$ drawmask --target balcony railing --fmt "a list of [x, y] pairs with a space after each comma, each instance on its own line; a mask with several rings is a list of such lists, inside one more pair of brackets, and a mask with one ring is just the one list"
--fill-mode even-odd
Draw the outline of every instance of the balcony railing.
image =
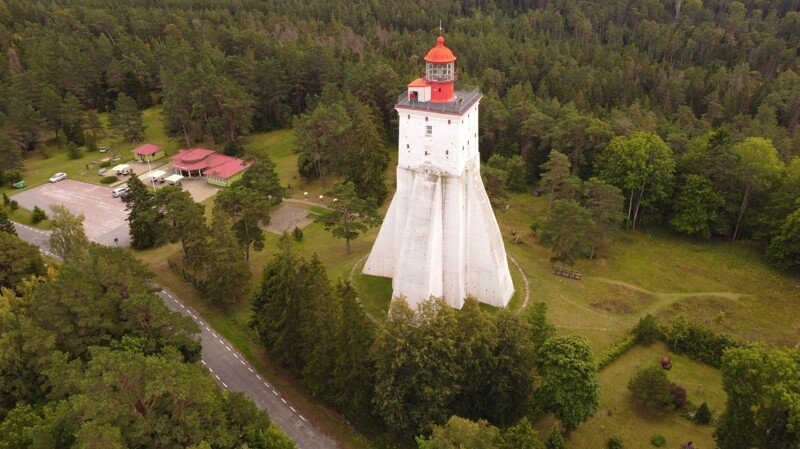
[[423, 102], [416, 100], [412, 100], [408, 98], [408, 93], [406, 92], [398, 97], [397, 106], [408, 108], [438, 112], [461, 114], [482, 97], [479, 88], [475, 86], [463, 85], [456, 85], [454, 95], [453, 101], [443, 102]]

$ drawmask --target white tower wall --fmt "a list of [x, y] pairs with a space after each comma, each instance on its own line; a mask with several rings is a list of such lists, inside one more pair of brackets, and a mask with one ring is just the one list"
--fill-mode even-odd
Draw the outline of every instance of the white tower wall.
[[378, 236], [363, 271], [368, 274], [393, 278], [393, 296], [404, 296], [412, 307], [431, 296], [443, 297], [450, 306], [460, 309], [467, 295], [475, 296], [479, 301], [498, 307], [506, 306], [514, 292], [501, 235], [480, 175], [478, 141], [478, 96], [471, 99], [473, 103], [455, 113], [432, 111], [423, 104], [398, 105], [399, 121], [399, 159], [397, 171], [397, 188]]

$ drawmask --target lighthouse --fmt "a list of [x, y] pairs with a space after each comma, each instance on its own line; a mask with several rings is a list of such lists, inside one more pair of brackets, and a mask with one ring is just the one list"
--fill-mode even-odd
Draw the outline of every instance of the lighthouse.
[[460, 309], [469, 294], [486, 304], [498, 307], [506, 306], [514, 292], [502, 237], [481, 178], [478, 137], [480, 90], [476, 87], [455, 85], [459, 74], [455, 67], [456, 56], [444, 44], [444, 37], [439, 37], [435, 46], [426, 55], [423, 77], [410, 83], [395, 105], [399, 121], [397, 189], [362, 273], [392, 278], [393, 297], [404, 296], [412, 307], [431, 296], [442, 297], [449, 306]]

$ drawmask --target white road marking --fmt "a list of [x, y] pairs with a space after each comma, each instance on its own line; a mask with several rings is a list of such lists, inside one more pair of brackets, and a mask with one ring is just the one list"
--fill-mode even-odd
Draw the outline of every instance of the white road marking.
[[219, 342], [224, 345], [224, 342], [220, 339], [218, 339]]
[[256, 374], [256, 376], [259, 380], [263, 380], [260, 375]]
[[290, 406], [290, 408], [293, 412], [297, 412], [296, 411], [294, 408], [294, 407]]
[[210, 328], [207, 326], [205, 326], [206, 330], [210, 332]]
[[278, 396], [278, 393], [273, 389], [272, 391], [274, 395]]
[[245, 362], [242, 360], [240, 360], [241, 364], [244, 365], [245, 365]]
[[229, 387], [224, 383], [226, 382], [222, 382], [222, 385], [225, 386], [223, 387], [227, 389]]
[[204, 365], [206, 365], [206, 362], [203, 360], [201, 360], [201, 363]]
[[264, 382], [264, 385], [267, 387], [269, 387], [269, 384], [266, 382]]
[[235, 353], [234, 354], [234, 355], [238, 360], [239, 356]]
[[285, 405], [287, 403], [285, 399], [281, 398], [281, 400]]
[[187, 308], [182, 304], [180, 304], [180, 308], [181, 306], [184, 310], [185, 309]]
[[217, 338], [217, 334], [216, 333], [212, 331], [212, 334], [214, 338]]
[[248, 367], [248, 370], [251, 372], [255, 372], [251, 369], [253, 368]]
[[215, 374], [214, 376], [218, 379], [216, 380], [221, 380], [219, 376]]
[[306, 417], [305, 419], [302, 415], [299, 415], [302, 420], [305, 421], [306, 421]]

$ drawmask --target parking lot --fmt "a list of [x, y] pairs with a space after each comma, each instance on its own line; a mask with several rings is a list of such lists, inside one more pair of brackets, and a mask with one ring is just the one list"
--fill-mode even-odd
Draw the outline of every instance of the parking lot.
[[84, 227], [87, 237], [92, 241], [106, 245], [128, 246], [130, 241], [125, 204], [118, 198], [111, 197], [111, 188], [67, 179], [56, 183], [48, 183], [16, 194], [10, 197], [17, 201], [21, 207], [32, 210], [36, 205], [50, 213], [49, 206], [62, 204], [71, 212], [76, 215], [83, 214], [85, 218]]

